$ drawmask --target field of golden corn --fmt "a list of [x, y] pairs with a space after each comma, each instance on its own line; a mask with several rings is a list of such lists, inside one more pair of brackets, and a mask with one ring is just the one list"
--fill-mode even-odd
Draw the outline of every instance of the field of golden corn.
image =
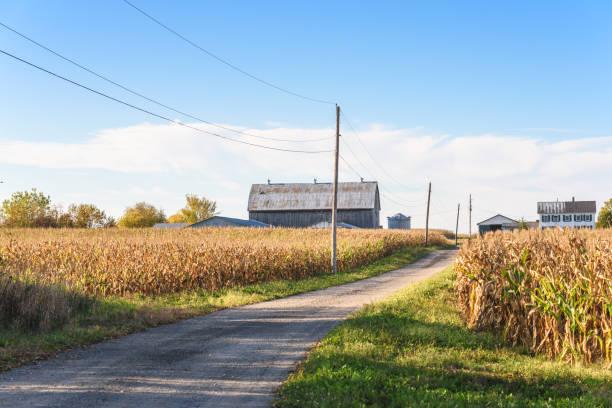
[[[217, 290], [223, 288], [279, 279], [298, 279], [330, 271], [330, 230], [302, 229], [247, 229], [213, 228], [193, 230], [126, 230], [118, 229], [96, 230], [23, 230], [0, 229], [0, 275], [21, 281], [45, 285], [59, 285], [79, 293], [102, 296], [135, 294], [152, 295], [195, 289]], [[406, 247], [422, 245], [424, 241], [423, 232], [375, 230], [338, 230], [338, 250], [339, 270], [344, 271], [366, 264]], [[429, 236], [432, 244], [447, 243], [442, 235], [434, 233]]]
[[459, 253], [456, 266], [458, 299], [469, 327], [476, 329], [499, 329], [512, 343], [526, 345], [534, 352], [572, 362], [602, 362], [612, 368], [612, 230], [531, 230], [519, 232], [487, 234], [464, 245]]

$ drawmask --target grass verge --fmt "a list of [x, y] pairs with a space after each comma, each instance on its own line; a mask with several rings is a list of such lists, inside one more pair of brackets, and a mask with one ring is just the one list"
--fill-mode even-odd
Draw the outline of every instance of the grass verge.
[[488, 332], [472, 332], [465, 327], [458, 310], [453, 285], [456, 276], [450, 268], [437, 276], [403, 291], [389, 300], [368, 306], [332, 331], [310, 354], [307, 360], [280, 389], [276, 403], [276, 407], [350, 407], [369, 406], [392, 407], [463, 407], [474, 406], [499, 407], [612, 407], [612, 372], [600, 366], [572, 367], [560, 362], [532, 356], [525, 349], [508, 346], [499, 336]]
[[19, 328], [0, 329], [0, 372], [30, 362], [46, 358], [60, 351], [124, 335], [150, 327], [204, 314], [224, 308], [234, 307], [279, 298], [363, 279], [393, 270], [419, 259], [437, 248], [411, 247], [356, 270], [335, 275], [323, 275], [294, 281], [288, 280], [276, 281], [217, 291], [193, 291], [161, 296], [142, 296], [95, 299], [85, 311], [62, 327], [45, 333], [32, 333]]

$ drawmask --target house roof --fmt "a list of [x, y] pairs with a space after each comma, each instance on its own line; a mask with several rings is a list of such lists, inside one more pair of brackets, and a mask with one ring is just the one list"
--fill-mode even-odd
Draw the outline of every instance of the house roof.
[[216, 221], [221, 221], [231, 225], [247, 227], [268, 227], [271, 225], [255, 220], [247, 220], [229, 217], [218, 216], [214, 216], [204, 220], [190, 225], [191, 228], [197, 228], [201, 226], [205, 226], [208, 224], [214, 223]]
[[537, 214], [557, 214], [580, 213], [596, 213], [596, 201], [575, 201], [564, 201], [542, 202], [537, 202]]
[[497, 225], [510, 224], [514, 224], [518, 225], [518, 221], [512, 219], [508, 217], [498, 214], [496, 215], [480, 222], [476, 224], [479, 225]]
[[179, 229], [188, 227], [191, 224], [187, 223], [158, 223], [153, 225], [153, 228], [160, 229]]
[[401, 220], [410, 219], [410, 216], [407, 216], [401, 213], [397, 213], [395, 214], [386, 218], [391, 219], [396, 219]]
[[[284, 211], [307, 210], [328, 210], [332, 208], [333, 185], [329, 183], [284, 183], [280, 184], [253, 184], [249, 196], [248, 211]], [[373, 209], [380, 210], [380, 202], [377, 182], [344, 182], [338, 184], [338, 209]]]

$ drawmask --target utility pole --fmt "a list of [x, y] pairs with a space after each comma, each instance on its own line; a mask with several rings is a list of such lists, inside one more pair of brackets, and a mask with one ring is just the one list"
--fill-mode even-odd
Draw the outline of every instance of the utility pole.
[[455, 245], [458, 246], [458, 229], [459, 221], [460, 207], [460, 203], [458, 203], [457, 211], [456, 226], [455, 241]]
[[340, 134], [340, 107], [336, 104], [336, 139], [334, 157], [334, 177], [333, 186], [332, 209], [332, 234], [331, 263], [333, 274], [337, 273], [337, 207], [338, 185], [339, 148]]
[[469, 238], [470, 240], [472, 236], [471, 232], [472, 222], [471, 224], [472, 206], [472, 202], [471, 193], [469, 196]]
[[429, 225], [430, 200], [431, 194], [431, 182], [429, 182], [428, 195], [427, 204], [426, 223], [426, 229], [425, 244], [427, 247], [428, 243]]

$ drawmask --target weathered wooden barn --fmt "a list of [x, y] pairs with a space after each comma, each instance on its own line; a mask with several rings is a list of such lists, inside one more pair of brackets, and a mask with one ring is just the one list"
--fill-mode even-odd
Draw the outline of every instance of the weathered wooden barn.
[[[333, 187], [332, 183], [271, 183], [252, 185], [248, 203], [249, 219], [258, 221], [275, 226], [294, 227], [309, 227], [324, 222], [331, 222], [331, 214]], [[338, 222], [349, 224], [361, 228], [380, 228], [380, 200], [377, 182], [343, 182], [338, 184]]]

